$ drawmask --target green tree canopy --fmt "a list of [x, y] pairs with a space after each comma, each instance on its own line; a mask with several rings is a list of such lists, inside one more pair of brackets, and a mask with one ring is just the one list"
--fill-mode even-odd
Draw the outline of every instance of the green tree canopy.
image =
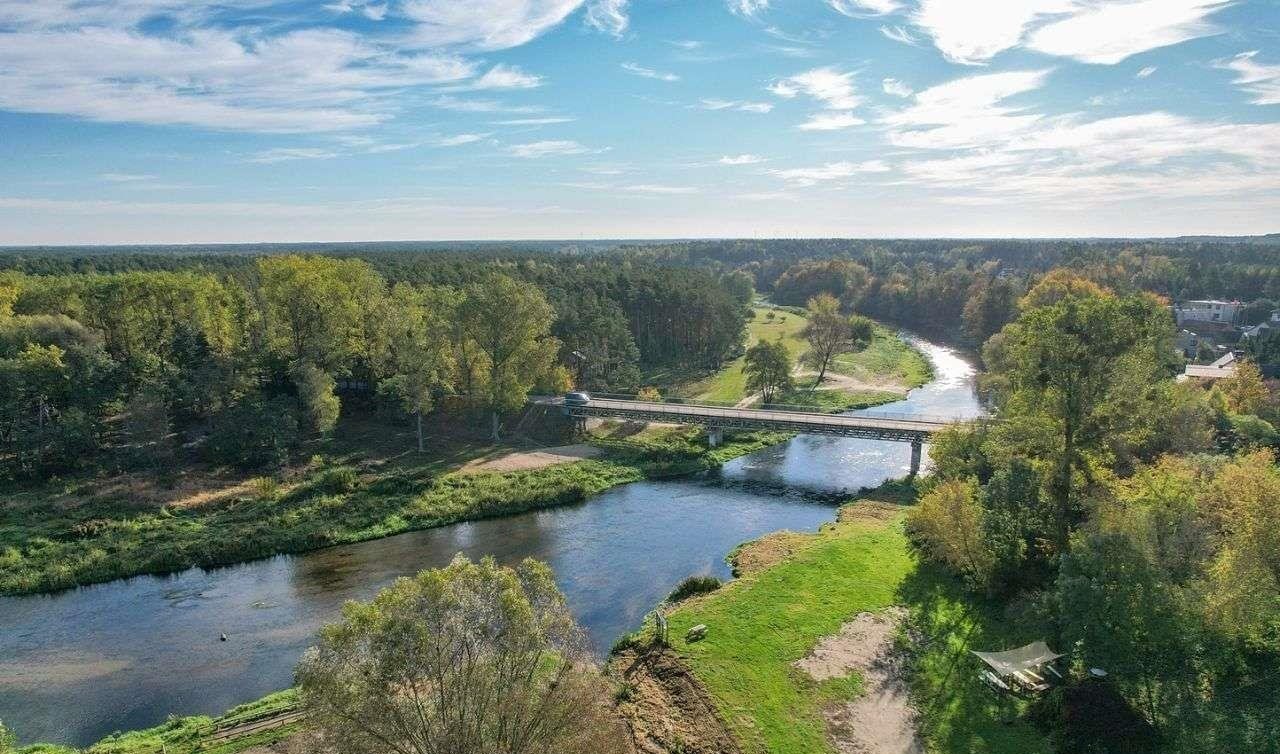
[[605, 709], [608, 691], [593, 669], [582, 632], [574, 622], [547, 566], [529, 559], [514, 569], [498, 566], [491, 557], [474, 564], [460, 555], [446, 568], [423, 571], [414, 578], [401, 578], [368, 603], [347, 603], [341, 621], [322, 630], [318, 644], [307, 652], [295, 672], [304, 707], [330, 748], [350, 754], [494, 754], [609, 754], [625, 751], [626, 729]]

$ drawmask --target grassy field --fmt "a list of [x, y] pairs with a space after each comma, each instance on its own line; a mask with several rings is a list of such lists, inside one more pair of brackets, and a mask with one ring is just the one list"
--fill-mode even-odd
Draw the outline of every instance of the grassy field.
[[600, 458], [533, 470], [490, 474], [463, 474], [452, 472], [465, 460], [511, 447], [441, 455], [402, 453], [391, 460], [356, 453], [318, 459], [283, 478], [228, 482], [228, 494], [180, 503], [144, 502], [126, 486], [116, 493], [96, 499], [80, 482], [69, 492], [54, 485], [9, 496], [0, 505], [0, 593], [15, 594], [54, 590], [137, 574], [170, 572], [195, 565], [217, 565], [383, 537], [410, 530], [581, 501], [613, 486], [645, 478], [690, 473], [779, 441], [783, 436], [766, 433], [730, 434], [725, 445], [710, 451], [696, 428], [683, 428], [628, 438], [595, 440], [608, 451]]
[[[776, 309], [766, 306], [755, 306], [754, 318], [748, 322], [746, 345], [751, 346], [762, 340], [772, 341], [781, 338], [786, 345], [793, 359], [797, 359], [808, 347], [799, 334], [806, 324], [805, 318], [797, 314]], [[746, 396], [746, 376], [743, 370], [746, 361], [740, 356], [712, 376], [683, 388], [679, 395], [701, 400], [736, 402]]]
[[[1002, 622], [978, 608], [955, 582], [916, 561], [902, 532], [901, 512], [878, 506], [879, 515], [860, 515], [856, 506], [842, 511], [841, 521], [812, 536], [790, 558], [677, 608], [669, 616], [673, 646], [715, 698], [720, 713], [748, 752], [782, 754], [833, 754], [821, 713], [824, 705], [859, 693], [858, 677], [815, 683], [794, 670], [791, 663], [805, 656], [822, 637], [836, 633], [844, 622], [859, 613], [903, 604], [910, 610], [910, 623], [927, 638], [912, 651], [913, 686], [921, 707], [923, 735], [931, 752], [947, 753], [1033, 754], [1049, 751], [1043, 737], [1027, 723], [1004, 724], [1017, 710], [1006, 708], [973, 677], [976, 671], [965, 651], [1030, 639], [1001, 635]], [[687, 629], [699, 623], [710, 627], [706, 638], [693, 644], [682, 640]]]
[[885, 327], [877, 325], [871, 342], [866, 349], [854, 354], [840, 354], [833, 360], [832, 371], [866, 382], [874, 383], [882, 381], [892, 382], [910, 388], [919, 387], [932, 379], [932, 369], [927, 359], [914, 348]]
[[[825, 390], [820, 392], [853, 394], [846, 403], [829, 398], [823, 403], [813, 403], [815, 407], [838, 410], [876, 405], [900, 398], [895, 392], [920, 386], [932, 378], [932, 372], [928, 360], [914, 348], [897, 337], [895, 333], [877, 324], [872, 341], [863, 351], [838, 355], [829, 371], [848, 376], [870, 385], [882, 385], [889, 389], [877, 397], [874, 391]], [[754, 317], [748, 324], [746, 343], [748, 347], [762, 340], [782, 339], [794, 361], [799, 360], [809, 347], [800, 334], [806, 323], [806, 318], [794, 312], [763, 305], [754, 307]], [[714, 375], [681, 387], [672, 394], [699, 400], [736, 402], [747, 396], [744, 358], [739, 357]], [[810, 405], [806, 399], [800, 399], [800, 405]]]

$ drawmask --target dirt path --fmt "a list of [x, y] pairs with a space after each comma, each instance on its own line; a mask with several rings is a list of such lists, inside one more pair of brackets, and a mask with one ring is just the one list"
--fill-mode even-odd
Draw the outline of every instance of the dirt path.
[[460, 469], [460, 473], [484, 473], [529, 470], [597, 457], [604, 452], [601, 448], [585, 444], [576, 444], [545, 448], [533, 451], [514, 451], [492, 458], [476, 459], [466, 464]]
[[863, 681], [863, 693], [853, 701], [833, 705], [824, 711], [828, 732], [837, 751], [843, 754], [924, 754], [924, 748], [916, 732], [916, 711], [912, 705], [893, 652], [893, 641], [897, 625], [906, 612], [900, 608], [891, 608], [881, 613], [861, 613], [843, 626], [838, 634], [824, 638], [807, 657], [794, 664], [818, 681], [859, 673]]

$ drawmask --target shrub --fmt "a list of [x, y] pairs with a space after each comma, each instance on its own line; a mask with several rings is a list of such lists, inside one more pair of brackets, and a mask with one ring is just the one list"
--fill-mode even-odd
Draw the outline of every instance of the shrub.
[[328, 469], [321, 473], [315, 485], [316, 488], [331, 494], [337, 494], [348, 493], [356, 489], [359, 485], [359, 478], [355, 470], [347, 465]]
[[273, 477], [267, 476], [262, 476], [250, 480], [249, 485], [257, 498], [267, 501], [273, 501], [278, 499], [281, 490], [278, 480]]
[[707, 575], [694, 575], [686, 578], [678, 584], [668, 596], [667, 601], [674, 603], [696, 595], [708, 593], [719, 589], [722, 583], [718, 577]]

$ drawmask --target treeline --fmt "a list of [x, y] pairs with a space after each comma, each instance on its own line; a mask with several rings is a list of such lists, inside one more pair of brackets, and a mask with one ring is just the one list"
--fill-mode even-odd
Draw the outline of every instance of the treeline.
[[[936, 469], [928, 490], [908, 516], [908, 531], [923, 553], [953, 571], [1029, 633], [1041, 633], [1068, 656], [1066, 684], [1038, 701], [1035, 714], [1051, 724], [1060, 751], [1186, 752], [1271, 750], [1278, 738], [1279, 697], [1264, 688], [1280, 673], [1276, 639], [1280, 634], [1280, 473], [1275, 464], [1280, 401], [1250, 362], [1210, 388], [1173, 380], [1172, 323], [1159, 298], [1147, 293], [1119, 293], [1069, 271], [1053, 271], [1021, 298], [1014, 319], [987, 342], [983, 351], [989, 371], [984, 378], [997, 406], [994, 420], [950, 430], [936, 437], [930, 453]], [[1090, 668], [1105, 669], [1107, 682], [1091, 678]]]
[[346, 395], [418, 418], [441, 405], [455, 413], [487, 417], [496, 436], [502, 414], [521, 408], [529, 391], [560, 392], [575, 384], [593, 390], [635, 390], [643, 370], [676, 364], [714, 367], [740, 350], [750, 292], [737, 290], [708, 271], [525, 258], [513, 261], [460, 256], [386, 265], [391, 275], [358, 257], [222, 257], [214, 268], [188, 258], [164, 260], [173, 269], [38, 275], [0, 272], [0, 473], [10, 477], [41, 478], [102, 459], [163, 466], [178, 452], [198, 451], [215, 462], [249, 467], [282, 463], [303, 438], [333, 429]]
[[837, 297], [847, 309], [977, 348], [1013, 316], [1013, 302], [1050, 269], [1067, 269], [1119, 292], [1147, 291], [1172, 301], [1194, 298], [1211, 298], [1280, 300], [1280, 236], [1248, 240], [1080, 241], [993, 240], [989, 241], [804, 239], [714, 241], [627, 247], [623, 253], [664, 263], [707, 269], [722, 275], [734, 272], [750, 275], [755, 288], [783, 304], [801, 306], [811, 297], [824, 292]]

